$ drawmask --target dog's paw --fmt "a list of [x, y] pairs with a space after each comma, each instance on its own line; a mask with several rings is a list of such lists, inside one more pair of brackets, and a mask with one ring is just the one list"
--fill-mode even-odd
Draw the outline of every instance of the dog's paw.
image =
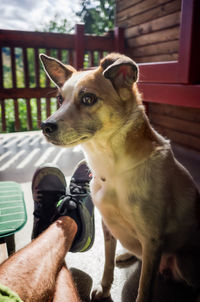
[[109, 298], [110, 296], [110, 291], [103, 289], [102, 285], [98, 285], [92, 292], [91, 297], [91, 301], [101, 301], [103, 299]]
[[128, 261], [133, 258], [135, 258], [135, 257], [132, 253], [124, 251], [122, 251], [118, 253], [115, 260], [116, 260], [116, 264], [117, 263]]
[[126, 252], [122, 251], [122, 252], [117, 254], [116, 259], [115, 257], [116, 266], [121, 268], [130, 266], [131, 265], [137, 261], [137, 259], [134, 255], [129, 252]]

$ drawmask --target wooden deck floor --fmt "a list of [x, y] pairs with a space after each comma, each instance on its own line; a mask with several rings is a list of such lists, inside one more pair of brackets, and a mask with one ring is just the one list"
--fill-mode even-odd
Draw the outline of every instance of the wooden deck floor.
[[83, 158], [83, 154], [80, 147], [71, 148], [67, 149], [58, 147], [48, 143], [40, 131], [35, 131], [33, 132], [25, 132], [6, 134], [0, 134], [0, 180], [13, 180], [22, 183], [31, 181], [33, 173], [37, 167], [45, 163], [49, 162], [58, 165], [62, 170], [66, 177], [67, 176], [71, 175], [72, 170], [78, 161]]
[[[83, 158], [83, 154], [79, 147], [68, 149], [63, 149], [52, 145], [46, 142], [40, 131], [32, 132], [6, 134], [0, 134], [0, 180], [13, 180], [21, 183], [24, 193], [28, 216], [28, 221], [24, 228], [15, 235], [16, 251], [30, 242], [33, 220], [33, 203], [31, 191], [31, 179], [36, 168], [40, 165], [48, 162], [56, 164], [59, 166], [67, 178], [70, 176], [74, 167], [79, 160]], [[79, 280], [82, 280], [82, 286], [85, 290], [92, 282], [94, 286], [100, 281], [104, 263], [104, 249], [103, 236], [101, 226], [101, 219], [100, 214], [96, 210], [95, 221], [95, 231], [96, 233], [94, 245], [91, 250], [86, 253], [77, 254], [69, 253], [66, 258], [68, 267], [72, 267], [76, 268], [76, 275], [79, 275]], [[134, 301], [137, 291], [138, 276], [136, 272], [139, 266], [138, 262], [127, 267], [121, 268], [115, 268], [115, 274], [114, 283], [111, 291], [113, 300], [107, 300], [107, 302], [125, 302]], [[177, 146], [173, 146], [176, 156], [190, 171], [199, 187], [200, 187], [200, 172], [199, 168], [200, 160], [199, 153]], [[179, 301], [185, 302], [189, 301], [184, 288], [175, 287], [164, 289], [161, 281], [159, 298], [154, 300], [157, 302], [163, 301], [163, 293], [169, 295], [164, 301], [172, 301], [175, 293], [181, 297]], [[118, 245], [118, 250], [121, 248]]]

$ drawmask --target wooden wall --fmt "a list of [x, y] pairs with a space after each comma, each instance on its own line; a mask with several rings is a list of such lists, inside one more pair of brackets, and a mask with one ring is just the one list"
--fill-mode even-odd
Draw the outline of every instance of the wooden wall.
[[[138, 63], [169, 61], [178, 60], [180, 22], [181, 10], [181, 0], [116, 0], [116, 25], [125, 28], [125, 33], [127, 48], [127, 54]], [[149, 103], [149, 118], [155, 129], [173, 142], [183, 146], [200, 152], [200, 109], [181, 107], [171, 105], [154, 103]]]
[[181, 0], [116, 0], [116, 25], [125, 28], [125, 34], [127, 46], [127, 54], [131, 57], [138, 63], [147, 62], [170, 61], [177, 60], [178, 56], [179, 38], [180, 17], [181, 5]]
[[170, 105], [165, 104], [161, 104], [149, 103], [149, 117], [151, 122], [156, 130], [161, 134], [178, 144], [200, 152], [200, 109], [194, 108], [189, 108]]

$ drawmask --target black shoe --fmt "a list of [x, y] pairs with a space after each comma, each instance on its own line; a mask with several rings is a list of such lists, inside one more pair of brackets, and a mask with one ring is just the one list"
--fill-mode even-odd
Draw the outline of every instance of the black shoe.
[[94, 241], [95, 233], [94, 212], [94, 208], [92, 200], [90, 194], [90, 189], [89, 184], [92, 178], [91, 173], [87, 165], [85, 160], [81, 160], [77, 165], [71, 178], [69, 189], [71, 194], [72, 198], [77, 200], [78, 208], [79, 213], [80, 217], [81, 226], [80, 231], [77, 235], [72, 246], [71, 251], [76, 252], [83, 252], [89, 250], [92, 246]]
[[62, 196], [66, 194], [66, 182], [65, 177], [58, 167], [50, 164], [45, 164], [37, 169], [33, 176], [32, 185], [32, 191], [34, 203], [34, 213], [33, 211], [34, 218], [32, 235], [32, 239], [36, 238], [42, 232], [51, 224], [52, 218], [54, 215], [56, 210], [56, 206], [58, 201]]
[[90, 195], [89, 186], [90, 177], [88, 169], [84, 161], [78, 164], [78, 165], [72, 177], [70, 184], [70, 194], [66, 194], [66, 185], [65, 178], [61, 171], [57, 167], [53, 167], [49, 165], [46, 165], [38, 169], [34, 175], [33, 179], [32, 188], [35, 207], [34, 216], [34, 225], [32, 238], [36, 237], [43, 231], [53, 222], [61, 216], [69, 216], [74, 219], [78, 227], [77, 233], [71, 247], [70, 251], [75, 252], [81, 252], [86, 251], [91, 248], [94, 240], [94, 210]]

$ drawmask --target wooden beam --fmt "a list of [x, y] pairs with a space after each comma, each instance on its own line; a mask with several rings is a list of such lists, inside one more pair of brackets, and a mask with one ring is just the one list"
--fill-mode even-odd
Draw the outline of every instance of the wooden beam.
[[57, 93], [57, 88], [53, 88], [49, 87], [41, 88], [35, 87], [37, 88], [16, 88], [4, 89], [0, 90], [0, 99], [4, 99], [23, 98], [30, 98], [55, 97]]
[[160, 83], [178, 83], [177, 74], [179, 66], [179, 65], [177, 61], [171, 61], [173, 62], [169, 62], [149, 63], [145, 63], [139, 64], [140, 76], [139, 82]]
[[191, 85], [173, 84], [169, 84], [149, 83], [140, 83], [138, 84], [140, 92], [142, 92], [143, 98], [145, 101], [149, 102], [162, 103], [180, 106], [199, 108], [200, 108], [200, 85]]
[[0, 30], [0, 45], [4, 47], [11, 47], [9, 46], [17, 47], [36, 48], [34, 47], [41, 48], [55, 48], [55, 44], [57, 49], [61, 48], [62, 49], [70, 48], [74, 48], [74, 35], [66, 34], [51, 33], [37, 32], [15, 31], [11, 30]]

